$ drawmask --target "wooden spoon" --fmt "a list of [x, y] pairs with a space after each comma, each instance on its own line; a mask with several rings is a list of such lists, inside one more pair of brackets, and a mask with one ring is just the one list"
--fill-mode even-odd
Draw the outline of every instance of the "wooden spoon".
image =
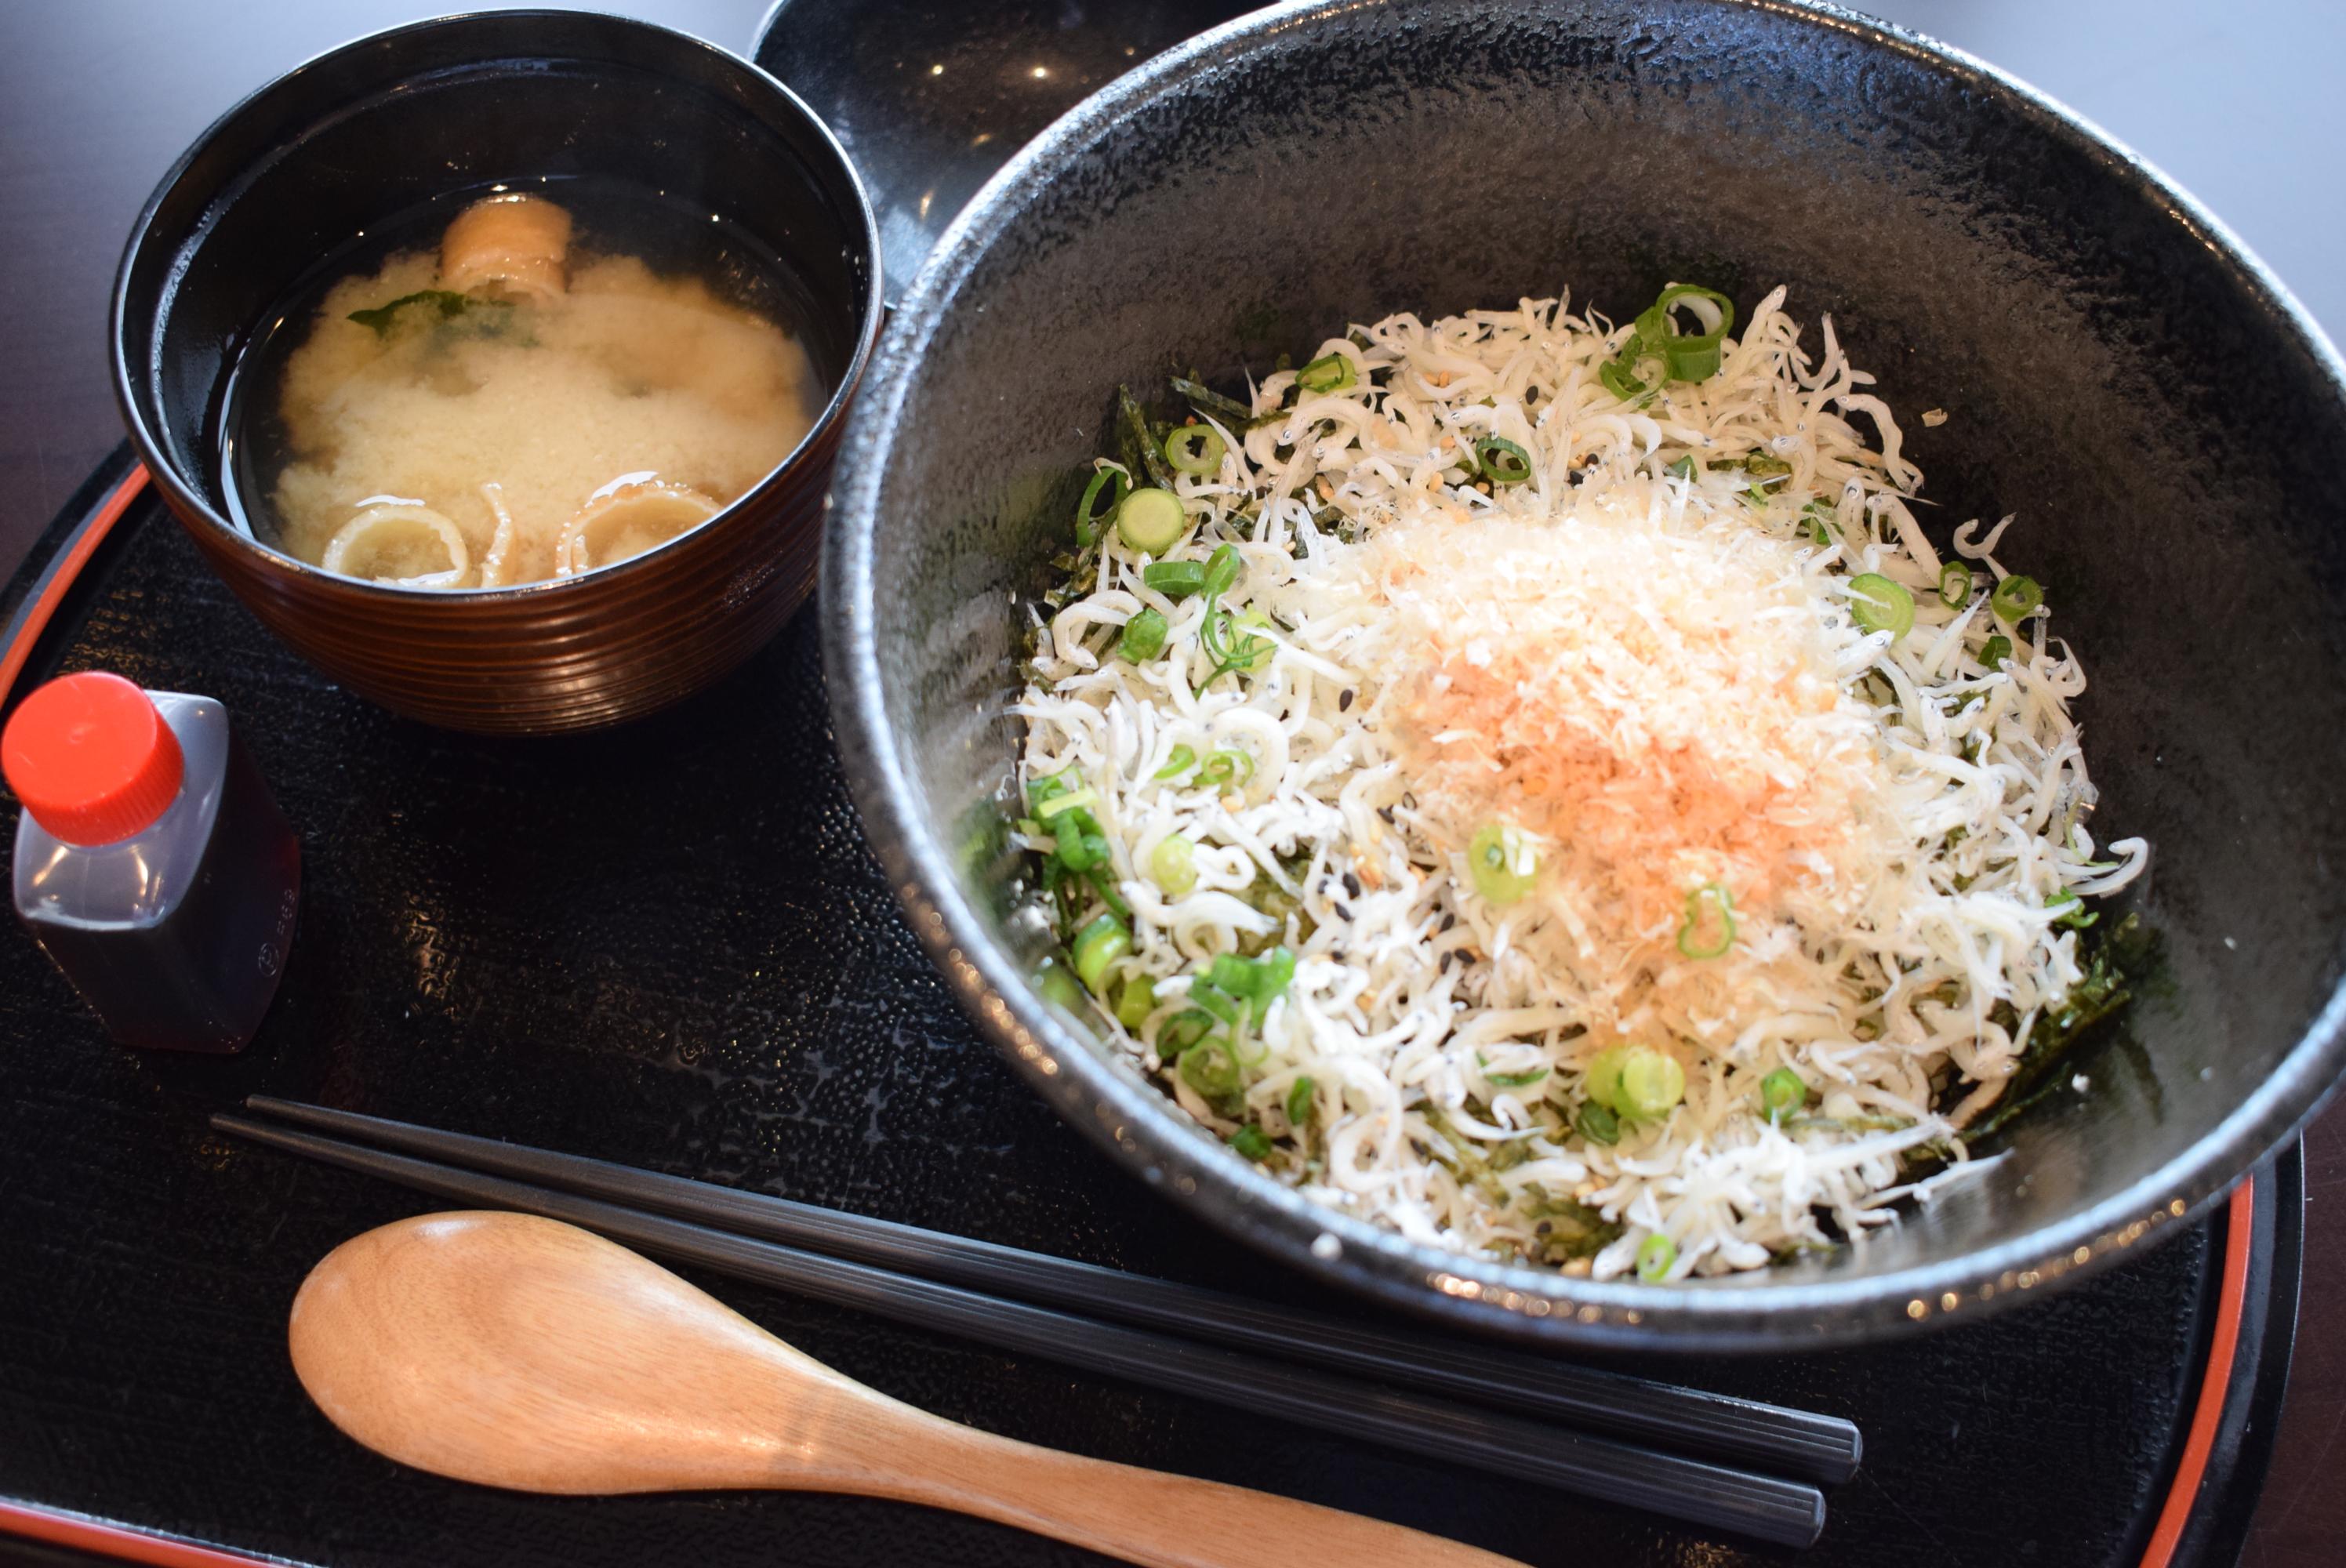
[[1280, 1560], [1341, 1562], [1348, 1568], [1492, 1568], [1511, 1560], [1382, 1522], [1257, 1492], [1059, 1452], [964, 1427], [891, 1400], [817, 1363], [656, 1264], [586, 1231], [544, 1218], [501, 1212], [454, 1212], [404, 1220], [356, 1237], [321, 1260], [301, 1287], [291, 1311], [289, 1343], [298, 1377], [328, 1418], [358, 1442], [410, 1465], [479, 1484], [571, 1494], [723, 1488], [811, 1489], [891, 1498], [978, 1515], [1157, 1568], [1248, 1568]]

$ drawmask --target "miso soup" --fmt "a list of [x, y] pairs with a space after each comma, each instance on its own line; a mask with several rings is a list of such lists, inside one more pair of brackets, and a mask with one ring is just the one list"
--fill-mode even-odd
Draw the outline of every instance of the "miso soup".
[[464, 204], [440, 204], [332, 263], [240, 361], [222, 415], [224, 491], [256, 538], [340, 575], [430, 589], [485, 589], [574, 575], [629, 558], [703, 524], [761, 481], [807, 433], [830, 392], [792, 326], [789, 290], [777, 265], [726, 226], [666, 199], [578, 183], [492, 191]]

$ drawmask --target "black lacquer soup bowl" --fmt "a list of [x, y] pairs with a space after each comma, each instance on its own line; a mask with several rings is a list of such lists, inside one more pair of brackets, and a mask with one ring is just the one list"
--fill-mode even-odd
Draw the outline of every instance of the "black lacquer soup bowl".
[[[907, 295], [844, 441], [823, 568], [831, 697], [867, 823], [918, 929], [975, 1018], [1049, 1099], [1152, 1186], [1293, 1265], [1462, 1324], [1617, 1345], [1791, 1348], [1971, 1318], [2111, 1263], [2212, 1202], [2312, 1113], [2339, 1075], [2346, 876], [2346, 399], [2337, 354], [2259, 265], [2185, 196], [2057, 107], [1971, 59], [1839, 12], [1729, 0], [1350, 0], [1260, 12], [1157, 59], [1061, 119], [976, 198]], [[1157, 385], [1176, 367], [1222, 379], [1399, 309], [1435, 315], [1558, 292], [1622, 321], [1678, 279], [1703, 280], [1749, 304], [1780, 280], [1810, 330], [1823, 313], [1902, 414], [1935, 526], [2021, 513], [2002, 557], [2050, 585], [2095, 681], [2077, 706], [2102, 797], [2098, 831], [2151, 840], [2153, 870], [2126, 895], [2161, 945], [2125, 1028], [2106, 1032], [2008, 1136], [2013, 1156], [1860, 1247], [1766, 1272], [1668, 1288], [1582, 1279], [1419, 1247], [1310, 1205], [1224, 1148], [1027, 982], [1046, 936], [1015, 918], [1015, 858], [993, 854], [1015, 755], [1023, 598], [1046, 587], [1119, 382]]]
[[[606, 727], [669, 706], [709, 686], [771, 638], [813, 589], [822, 496], [850, 399], [878, 335], [882, 309], [877, 233], [856, 174], [823, 124], [784, 87], [736, 56], [687, 36], [623, 18], [556, 11], [503, 11], [436, 18], [361, 39], [298, 66], [227, 112], [169, 170], [133, 229], [117, 280], [112, 331], [117, 394], [139, 456], [207, 560], [262, 622], [338, 681], [396, 711], [461, 730], [546, 735]], [[568, 578], [450, 593], [344, 577], [294, 559], [238, 521], [218, 432], [233, 366], [306, 278], [346, 272], [351, 245], [434, 203], [582, 178], [612, 182], [732, 225], [745, 246], [767, 253], [829, 400], [797, 448], [709, 524], [615, 565]]]

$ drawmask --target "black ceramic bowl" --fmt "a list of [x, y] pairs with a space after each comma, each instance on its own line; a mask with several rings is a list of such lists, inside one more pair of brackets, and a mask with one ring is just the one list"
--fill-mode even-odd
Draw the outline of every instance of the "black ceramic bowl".
[[1121, 0], [1088, 7], [1047, 0], [775, 0], [751, 50], [756, 62], [799, 93], [834, 129], [862, 178], [877, 214], [892, 306], [953, 219], [990, 176], [1037, 133], [1086, 97], [1146, 58], [1254, 7], [1245, 0]]
[[[1052, 1103], [1153, 1186], [1295, 1266], [1464, 1324], [1592, 1342], [1783, 1348], [1971, 1318], [2111, 1263], [2213, 1201], [2310, 1115], [2341, 1074], [2346, 868], [2346, 392], [2337, 355], [2281, 290], [2206, 213], [2086, 125], [1974, 60], [1838, 12], [1732, 0], [1339, 0], [1263, 11], [1163, 56], [1064, 117], [984, 189], [945, 239], [894, 319], [844, 446], [826, 542], [824, 604], [835, 715], [870, 830], [918, 930], [974, 1017]], [[1423, 1247], [1311, 1206], [1223, 1147], [1027, 983], [1043, 937], [1009, 915], [1013, 860], [990, 855], [1015, 750], [1021, 596], [1046, 586], [1118, 382], [1157, 385], [1170, 366], [1224, 377], [1396, 309], [1435, 314], [1558, 291], [1626, 320], [1670, 279], [1706, 280], [1749, 303], [1779, 279], [1810, 327], [1826, 311], [1897, 410], [1948, 410], [1944, 425], [1905, 424], [1940, 523], [2021, 512], [2001, 557], [2045, 581], [2096, 682], [2079, 703], [2108, 836], [2147, 836], [2156, 863], [2131, 898], [2165, 947], [2129, 1022], [2075, 1064], [2090, 1086], [2044, 1101], [2011, 1136], [2013, 1157], [1862, 1247], [1776, 1270], [1669, 1288], [1586, 1281]]]
[[[821, 122], [772, 78], [736, 56], [686, 36], [624, 18], [520, 10], [444, 18], [375, 35], [318, 57], [264, 87], [210, 127], [166, 177], [134, 228], [117, 282], [112, 328], [117, 390], [135, 443], [167, 503], [223, 578], [263, 622], [330, 674], [385, 706], [454, 728], [536, 734], [600, 727], [672, 703], [716, 680], [769, 639], [813, 587], [821, 500], [845, 410], [877, 337], [882, 312], [877, 233], [855, 173]], [[632, 559], [576, 577], [487, 591], [436, 592], [347, 579], [301, 563], [232, 523], [219, 443], [222, 395], [238, 356], [311, 275], [370, 231], [438, 206], [435, 230], [466, 199], [506, 184], [549, 190], [576, 177], [637, 190], [729, 222], [718, 267], [755, 272], [782, 298], [832, 396], [808, 434], [768, 476], [711, 522]]]

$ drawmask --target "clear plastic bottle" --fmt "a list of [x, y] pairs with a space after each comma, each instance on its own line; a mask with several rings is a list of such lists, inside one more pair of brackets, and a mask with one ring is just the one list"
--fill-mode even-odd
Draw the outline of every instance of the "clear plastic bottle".
[[25, 807], [14, 850], [14, 903], [29, 930], [118, 1041], [143, 1047], [229, 1054], [249, 1044], [277, 990], [294, 931], [299, 901], [300, 844], [217, 701], [203, 697], [145, 690], [116, 675], [90, 671], [53, 681], [26, 697], [0, 735], [0, 768]]

